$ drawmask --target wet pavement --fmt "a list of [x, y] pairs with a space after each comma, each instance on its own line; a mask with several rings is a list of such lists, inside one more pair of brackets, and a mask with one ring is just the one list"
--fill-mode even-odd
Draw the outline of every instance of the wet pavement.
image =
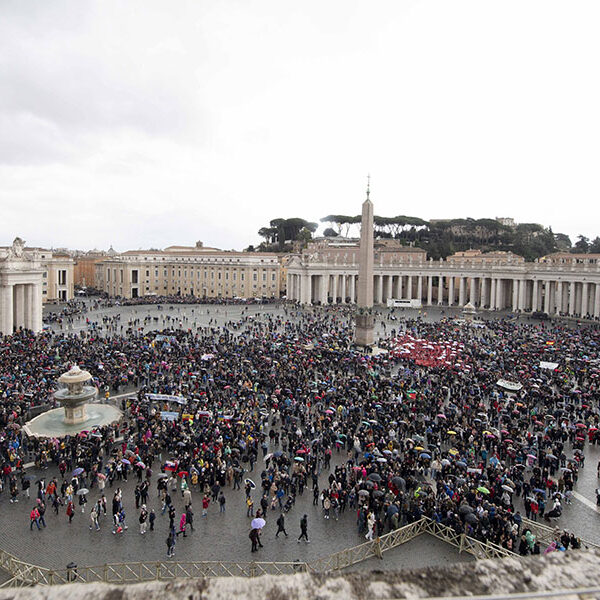
[[[166, 560], [166, 539], [168, 531], [168, 517], [160, 514], [161, 505], [156, 495], [156, 477], [153, 477], [148, 509], [154, 509], [157, 514], [155, 531], [140, 535], [134, 496], [135, 479], [121, 484], [129, 529], [122, 534], [111, 534], [110, 501], [115, 488], [106, 487], [109, 514], [100, 520], [101, 531], [89, 530], [89, 507], [99, 496], [97, 489], [92, 489], [85, 514], [77, 511], [70, 526], [63, 507], [57, 516], [50, 506], [46, 514], [47, 528], [29, 530], [29, 515], [33, 502], [20, 495], [18, 504], [9, 503], [8, 493], [0, 495], [0, 527], [4, 549], [27, 561], [52, 568], [60, 568], [73, 561], [81, 565], [96, 565], [126, 561], [149, 561]], [[348, 510], [337, 520], [324, 520], [320, 506], [313, 506], [312, 489], [307, 489], [286, 517], [286, 526], [289, 536], [275, 539], [275, 521], [280, 512], [269, 510], [262, 536], [263, 548], [257, 553], [250, 553], [249, 527], [243, 490], [225, 488], [226, 512], [220, 514], [218, 506], [211, 504], [206, 518], [201, 517], [200, 492], [193, 491], [195, 530], [186, 537], [178, 536], [174, 561], [308, 561], [366, 541], [357, 532], [355, 511]], [[102, 315], [121, 314], [121, 323], [125, 325], [130, 318], [142, 318], [148, 314], [159, 316], [159, 323], [152, 322], [146, 329], [163, 328], [162, 317], [165, 313], [177, 317], [174, 323], [187, 329], [196, 321], [196, 326], [223, 325], [229, 321], [238, 319], [246, 307], [232, 306], [178, 306], [160, 311], [155, 307], [138, 306], [134, 307], [115, 307], [90, 313], [89, 318], [97, 320]], [[600, 543], [600, 517], [595, 508], [596, 466], [600, 457], [600, 448], [586, 446], [586, 467], [581, 470], [575, 491], [590, 502], [586, 503], [574, 497], [571, 506], [566, 506], [558, 525], [594, 542]], [[393, 568], [444, 564], [470, 558], [458, 555], [457, 550], [426, 535], [386, 554], [383, 561], [372, 559], [355, 568]], [[280, 307], [251, 305], [245, 314], [284, 314]], [[305, 512], [308, 516], [308, 531], [311, 543], [296, 542], [300, 533], [299, 520]], [[48, 478], [59, 473], [52, 467], [46, 471], [30, 470], [34, 476]], [[177, 524], [183, 508], [181, 493], [172, 494], [177, 512]], [[250, 476], [259, 481], [262, 464], [260, 459]], [[440, 309], [428, 310], [427, 318], [433, 320], [441, 315]], [[87, 327], [84, 322], [75, 321], [73, 332]], [[346, 457], [334, 454], [332, 468]], [[320, 474], [320, 488], [325, 483], [328, 471]], [[416, 316], [417, 311], [402, 311], [401, 316]], [[397, 323], [388, 321], [385, 328], [398, 327]], [[379, 335], [385, 334], [378, 318]], [[522, 502], [518, 501], [517, 507], [524, 514]], [[255, 491], [255, 508], [260, 498]], [[567, 457], [573, 453], [567, 448]]]

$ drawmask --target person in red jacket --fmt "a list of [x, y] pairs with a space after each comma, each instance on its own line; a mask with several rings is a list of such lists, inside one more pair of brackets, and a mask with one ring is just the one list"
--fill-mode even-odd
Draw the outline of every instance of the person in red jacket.
[[202, 500], [202, 517], [206, 517], [209, 504], [210, 504], [210, 500], [209, 495], [205, 494]]

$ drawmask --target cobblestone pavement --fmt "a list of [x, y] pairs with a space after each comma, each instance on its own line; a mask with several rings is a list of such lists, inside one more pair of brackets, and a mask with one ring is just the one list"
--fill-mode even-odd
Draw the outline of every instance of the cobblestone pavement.
[[[160, 504], [157, 498], [154, 478], [148, 508], [157, 511], [156, 530], [143, 535], [139, 533], [134, 496], [135, 480], [131, 479], [121, 484], [129, 529], [122, 534], [111, 534], [110, 505], [113, 490], [106, 488], [109, 515], [101, 520], [101, 528], [99, 532], [89, 529], [89, 509], [84, 515], [78, 510], [70, 526], [63, 507], [57, 516], [50, 506], [46, 514], [47, 528], [29, 531], [29, 515], [33, 502], [20, 496], [18, 504], [9, 504], [7, 493], [0, 496], [0, 530], [3, 548], [26, 561], [53, 568], [61, 568], [71, 561], [84, 565], [96, 565], [113, 562], [166, 560], [166, 540], [168, 529], [168, 517], [160, 515]], [[174, 561], [216, 560], [221, 561], [308, 561], [336, 551], [362, 543], [365, 539], [357, 534], [355, 511], [348, 511], [337, 520], [324, 520], [320, 507], [312, 506], [312, 492], [309, 488], [286, 516], [286, 527], [290, 537], [275, 539], [275, 522], [279, 511], [269, 511], [262, 537], [264, 548], [254, 555], [250, 553], [249, 526], [243, 492], [226, 488], [225, 493], [227, 501], [225, 514], [220, 514], [217, 506], [211, 503], [208, 516], [202, 519], [199, 493], [194, 491], [195, 530], [185, 538], [178, 536]], [[455, 550], [433, 538], [423, 537], [386, 555], [384, 561], [368, 561], [375, 568], [383, 568], [381, 564], [399, 566], [427, 566], [462, 559]], [[574, 498], [572, 506], [566, 506], [558, 525], [572, 530], [591, 541], [600, 543], [600, 517], [595, 509]], [[206, 325], [209, 319], [216, 319], [218, 324], [240, 317], [241, 307], [188, 307], [176, 307], [172, 312], [181, 317], [194, 311], [196, 321]], [[576, 491], [595, 505], [596, 465], [600, 457], [600, 448], [588, 447], [586, 467], [582, 469]], [[158, 313], [156, 307], [115, 307], [102, 312], [107, 313], [122, 312], [122, 324], [131, 316], [142, 317], [149, 313]], [[308, 516], [310, 544], [295, 541], [299, 534], [299, 520], [305, 512]], [[283, 314], [280, 308], [251, 306], [249, 311]], [[177, 511], [177, 524], [183, 508], [181, 493], [172, 494]], [[52, 467], [47, 471], [30, 470], [34, 476], [47, 478], [59, 473]], [[260, 460], [251, 476], [259, 481], [262, 464]], [[99, 497], [98, 491], [94, 488], [88, 496], [91, 503]], [[441, 311], [432, 309], [427, 318], [438, 318]], [[321, 488], [328, 474], [322, 472], [319, 483]], [[344, 458], [341, 454], [334, 457], [333, 464]], [[88, 315], [97, 320], [99, 312]], [[255, 507], [260, 498], [255, 494]]]

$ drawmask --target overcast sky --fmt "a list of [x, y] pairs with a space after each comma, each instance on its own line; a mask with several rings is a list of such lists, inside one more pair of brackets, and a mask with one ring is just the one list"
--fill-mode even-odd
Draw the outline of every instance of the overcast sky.
[[19, 234], [29, 245], [127, 249], [196, 243], [238, 250], [261, 240], [255, 232], [273, 218], [298, 216], [316, 221], [330, 213], [359, 214], [369, 172], [376, 215], [439, 218], [512, 216], [519, 222], [538, 222], [570, 235], [600, 236], [600, 1], [308, 0], [85, 1], [0, 0], [0, 244], [8, 244]]

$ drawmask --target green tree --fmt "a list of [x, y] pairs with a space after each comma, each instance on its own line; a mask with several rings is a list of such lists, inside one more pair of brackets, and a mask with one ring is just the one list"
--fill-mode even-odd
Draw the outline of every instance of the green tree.
[[589, 252], [592, 253], [596, 254], [600, 254], [600, 237], [597, 236], [590, 244], [589, 248]]
[[578, 241], [576, 242], [572, 251], [575, 253], [585, 253], [589, 252], [589, 239], [582, 235], [578, 235]]

